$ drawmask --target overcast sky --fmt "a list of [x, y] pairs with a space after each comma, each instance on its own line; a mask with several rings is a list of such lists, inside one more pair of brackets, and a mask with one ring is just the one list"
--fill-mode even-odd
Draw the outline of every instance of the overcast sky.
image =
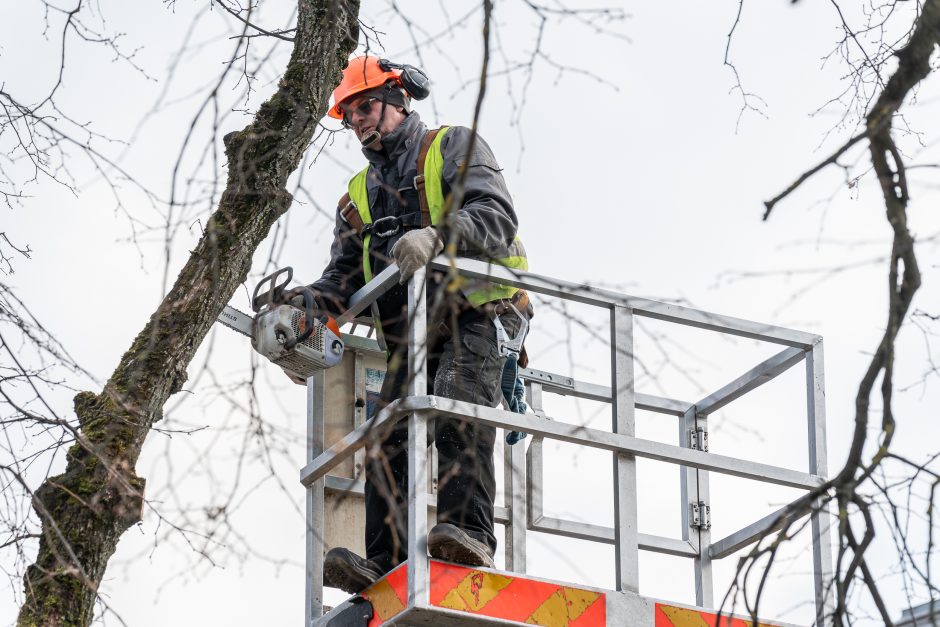
[[[846, 106], [825, 104], [843, 93], [848, 70], [837, 55], [824, 62], [842, 36], [833, 6], [778, 2], [746, 4], [729, 52], [754, 109], [744, 110], [734, 71], [723, 63], [738, 3], [626, 3], [626, 19], [609, 24], [608, 35], [571, 18], [549, 22], [531, 70], [503, 71], [528, 57], [535, 45], [539, 19], [521, 2], [497, 3], [494, 61], [479, 129], [505, 170], [533, 272], [821, 334], [825, 342], [830, 471], [840, 468], [851, 435], [855, 391], [886, 320], [886, 268], [890, 242], [881, 195], [870, 174], [849, 188], [840, 169], [822, 173], [762, 221], [763, 204], [851, 136], [854, 126], [839, 123]], [[100, 592], [129, 625], [300, 624], [303, 613], [303, 492], [296, 475], [303, 462], [304, 394], [270, 365], [260, 364], [258, 407], [274, 432], [268, 454], [246, 434], [246, 419], [218, 389], [244, 380], [252, 358], [248, 341], [222, 328], [211, 335], [191, 368], [191, 378], [207, 359], [211, 371], [169, 403], [168, 429], [206, 428], [190, 435], [151, 434], [138, 468], [167, 517], [162, 521], [149, 508], [142, 523], [125, 533]], [[71, 380], [73, 387], [98, 390], [163, 296], [164, 261], [162, 205], [151, 206], [132, 183], [116, 176], [126, 208], [139, 223], [128, 220], [108, 185], [78, 157], [72, 166], [79, 194], [43, 179], [30, 187], [22, 206], [3, 210], [0, 229], [34, 252], [4, 278], [97, 381]], [[96, 141], [96, 146], [163, 199], [169, 198], [172, 170], [193, 114], [235, 46], [233, 21], [205, 2], [125, 3], [102, 0], [100, 9], [139, 69], [71, 36], [59, 105], [78, 121], [123, 144]], [[646, 321], [638, 332], [638, 391], [694, 402], [775, 352], [774, 347]], [[436, 96], [414, 107], [428, 124], [470, 124], [481, 55], [480, 10], [417, 57], [406, 25], [384, 3], [365, 0], [361, 20], [381, 31], [386, 57], [426, 67]], [[711, 450], [806, 470], [805, 406], [801, 366], [750, 399], [735, 402], [712, 420]], [[290, 234], [279, 256], [305, 283], [317, 278], [328, 258], [333, 207], [363, 159], [351, 137], [340, 135], [302, 174], [306, 191], [280, 224]], [[582, 306], [569, 309], [579, 324], [568, 323], [556, 303], [542, 302], [529, 339], [532, 367], [609, 383], [607, 347], [596, 337], [606, 314]], [[56, 80], [58, 16], [44, 41], [40, 7], [10, 2], [0, 23], [0, 83], [24, 102], [41, 98]], [[932, 347], [912, 325], [900, 334], [896, 371], [897, 448], [917, 460], [937, 449], [937, 376], [922, 379]], [[609, 455], [547, 446], [546, 513], [610, 525], [612, 517]], [[606, 546], [535, 535], [528, 544], [530, 574], [608, 588], [613, 586], [612, 550]], [[797, 492], [713, 477], [713, 538], [722, 537], [795, 498]], [[679, 472], [671, 465], [639, 462], [640, 532], [679, 536]], [[808, 623], [812, 614], [811, 560], [796, 550], [766, 599], [766, 617]], [[236, 493], [235, 531], [219, 535], [216, 565], [197, 558], [185, 534], [165, 532], [188, 521], [179, 510], [207, 509]], [[937, 79], [932, 76], [904, 115], [913, 133], [901, 141], [911, 164], [937, 164]], [[678, 602], [694, 602], [690, 562], [643, 554], [641, 558], [641, 593]], [[240, 129], [277, 80], [289, 49], [284, 44], [259, 76], [249, 103], [237, 102], [236, 75], [226, 80], [220, 100], [225, 115], [219, 134]], [[940, 232], [936, 169], [913, 172], [910, 229], [923, 239]], [[460, 19], [473, 3], [448, 3], [449, 19], [436, 2], [398, 2], [403, 14], [420, 23], [419, 42]], [[938, 314], [937, 245], [927, 242], [918, 249], [925, 283], [913, 306]], [[605, 407], [550, 398], [548, 412], [564, 420], [610, 428]], [[169, 266], [171, 280], [200, 236], [208, 205], [174, 236]], [[675, 419], [639, 413], [638, 434], [675, 443]], [[14, 623], [14, 582], [0, 581], [0, 623]], [[203, 121], [187, 156], [182, 171], [193, 172], [206, 136]], [[905, 604], [899, 582], [888, 578], [887, 597], [896, 616]], [[291, 3], [264, 13], [264, 25], [281, 26]], [[734, 557], [717, 568], [716, 595], [723, 593]], [[259, 248], [251, 284], [264, 271], [271, 244]], [[886, 536], [875, 554], [887, 565], [896, 562]], [[859, 149], [844, 160], [863, 173], [868, 154]], [[247, 311], [247, 292], [239, 291], [231, 302]], [[67, 413], [70, 393], [54, 396]], [[199, 462], [209, 450], [213, 475]], [[173, 66], [184, 40], [189, 52]], [[257, 55], [271, 46], [257, 39]]]

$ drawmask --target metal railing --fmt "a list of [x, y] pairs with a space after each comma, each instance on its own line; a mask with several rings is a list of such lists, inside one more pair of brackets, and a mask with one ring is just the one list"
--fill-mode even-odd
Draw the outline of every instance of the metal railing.
[[[323, 374], [308, 379], [308, 462], [299, 475], [307, 491], [307, 578], [306, 625], [313, 625], [322, 612], [322, 572], [325, 486], [328, 472], [369, 442], [370, 435], [399, 420], [408, 420], [408, 467], [409, 471], [407, 609], [429, 610], [427, 544], [429, 495], [427, 491], [427, 421], [431, 415], [471, 419], [483, 424], [533, 435], [527, 453], [521, 445], [504, 447], [505, 507], [497, 508], [497, 522], [505, 523], [506, 570], [525, 573], [526, 532], [535, 531], [614, 545], [616, 590], [639, 592], [638, 550], [692, 558], [695, 577], [695, 605], [704, 608], [714, 608], [712, 563], [752, 543], [772, 529], [777, 517], [774, 513], [714, 542], [708, 521], [710, 471], [799, 489], [812, 489], [825, 481], [827, 473], [823, 346], [820, 336], [575, 284], [472, 260], [439, 257], [430, 263], [431, 270], [457, 271], [466, 278], [491, 280], [548, 296], [605, 308], [610, 312], [611, 382], [609, 387], [577, 381], [570, 377], [536, 370], [522, 370], [533, 416], [427, 395], [425, 269], [416, 273], [409, 283], [408, 302], [410, 319], [408, 396], [392, 403], [325, 450], [321, 416], [317, 417], [316, 400], [323, 397]], [[634, 393], [633, 324], [635, 315], [782, 345], [784, 349], [708, 396], [692, 402]], [[801, 362], [805, 363], [809, 466], [805, 472], [707, 452], [707, 416]], [[542, 444], [545, 438], [613, 452], [614, 526], [608, 527], [543, 515]], [[637, 456], [681, 466], [682, 538], [637, 533], [636, 462]], [[816, 623], [822, 626], [833, 608], [829, 588], [832, 572], [829, 514], [825, 507], [817, 507], [811, 517]], [[545, 418], [542, 394], [552, 393], [611, 403], [612, 431], [605, 431]], [[635, 437], [635, 409], [678, 417], [679, 444], [675, 445]], [[341, 325], [356, 318], [398, 280], [397, 266], [390, 266], [351, 298], [349, 309], [338, 321]], [[344, 489], [355, 490], [352, 481]]]

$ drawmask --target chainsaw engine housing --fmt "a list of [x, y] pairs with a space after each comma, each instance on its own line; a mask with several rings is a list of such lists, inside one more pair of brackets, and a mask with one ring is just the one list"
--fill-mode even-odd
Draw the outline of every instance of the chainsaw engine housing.
[[[304, 379], [319, 371], [339, 364], [343, 356], [344, 342], [318, 319], [313, 320], [314, 330], [307, 339], [296, 344], [296, 340], [305, 330], [305, 312], [290, 305], [279, 305], [267, 309], [256, 315], [252, 340], [253, 348], [272, 362], [288, 372]], [[289, 350], [285, 347], [289, 345], [294, 345]]]

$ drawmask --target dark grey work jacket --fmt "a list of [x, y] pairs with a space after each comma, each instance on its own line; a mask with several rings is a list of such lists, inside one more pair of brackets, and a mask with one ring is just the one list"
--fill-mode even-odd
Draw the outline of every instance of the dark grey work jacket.
[[[517, 218], [501, 171], [488, 145], [478, 136], [469, 160], [462, 204], [449, 223], [456, 232], [459, 256], [498, 258], [506, 256], [517, 231]], [[367, 184], [372, 222], [387, 216], [402, 216], [419, 212], [418, 196], [413, 184], [417, 171], [417, 158], [421, 142], [428, 129], [413, 111], [399, 127], [382, 139], [383, 150], [362, 149], [371, 166]], [[338, 208], [330, 261], [322, 276], [311, 286], [324, 295], [330, 308], [340, 312], [346, 306], [349, 296], [364, 285], [361, 239], [340, 216]], [[440, 142], [443, 159], [443, 190], [445, 198], [456, 183], [460, 166], [464, 163], [471, 136], [470, 128], [451, 126]], [[378, 302], [385, 332], [389, 340], [396, 343], [394, 329], [403, 318], [403, 309], [408, 303], [403, 285], [387, 292]], [[377, 275], [393, 261], [389, 251], [405, 231], [388, 238], [372, 237], [370, 249], [373, 274]]]

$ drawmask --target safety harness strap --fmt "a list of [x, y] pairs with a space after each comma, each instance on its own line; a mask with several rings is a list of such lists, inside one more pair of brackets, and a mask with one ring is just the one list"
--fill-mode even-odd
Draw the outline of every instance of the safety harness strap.
[[355, 232], [358, 235], [360, 235], [365, 225], [359, 213], [358, 208], [351, 198], [348, 192], [341, 197], [338, 205], [341, 217]]

